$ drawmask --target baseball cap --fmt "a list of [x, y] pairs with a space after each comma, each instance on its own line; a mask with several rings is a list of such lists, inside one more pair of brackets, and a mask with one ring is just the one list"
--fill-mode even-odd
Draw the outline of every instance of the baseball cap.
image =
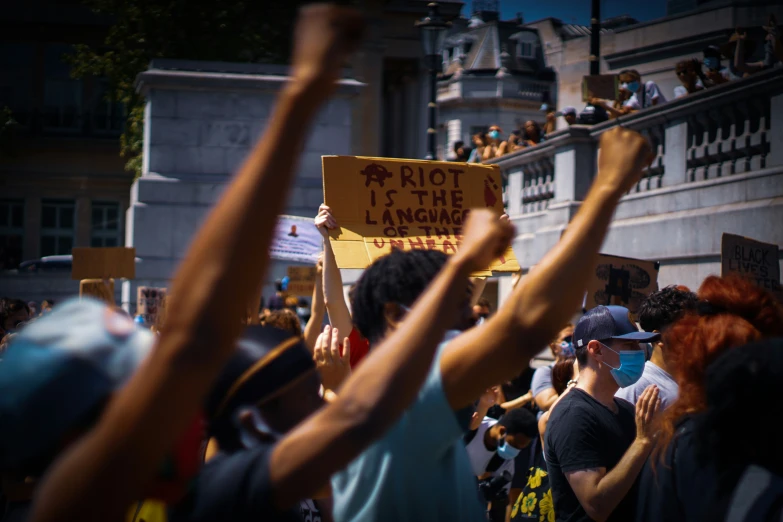
[[222, 448], [230, 449], [235, 438], [234, 414], [240, 407], [254, 405], [275, 395], [294, 381], [315, 369], [315, 365], [310, 351], [304, 344], [301, 336], [294, 336], [290, 332], [273, 327], [253, 325], [246, 328], [242, 337], [238, 342], [235, 352], [221, 373], [206, 400], [205, 411], [209, 421], [209, 433], [217, 438]]
[[26, 467], [44, 464], [41, 460], [55, 450], [65, 434], [90, 422], [110, 396], [124, 384], [150, 352], [155, 340], [154, 334], [137, 326], [128, 316], [117, 312], [97, 300], [76, 298], [65, 302], [46, 315], [26, 327], [12, 340], [0, 363], [0, 469], [24, 471]]
[[607, 306], [600, 305], [588, 311], [580, 320], [575, 327], [573, 338], [575, 349], [586, 347], [590, 340], [602, 341], [612, 339], [634, 340], [642, 343], [655, 341], [660, 338], [660, 334], [640, 331], [632, 321], [630, 317], [630, 312], [627, 308], [613, 305]]
[[571, 106], [569, 106], [562, 109], [562, 113], [564, 116], [570, 114], [576, 116], [577, 112], [575, 108]]

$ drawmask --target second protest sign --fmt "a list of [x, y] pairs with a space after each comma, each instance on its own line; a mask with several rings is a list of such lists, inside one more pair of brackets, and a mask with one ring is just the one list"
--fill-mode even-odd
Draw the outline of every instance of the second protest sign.
[[[501, 187], [501, 174], [497, 166], [458, 163], [347, 156], [324, 156], [322, 160], [325, 204], [329, 206], [340, 228], [331, 232], [332, 244], [339, 268], [362, 269], [394, 248], [406, 250], [419, 249], [437, 250], [449, 254], [455, 253], [460, 245], [464, 222], [470, 209], [489, 208], [501, 215], [504, 211]], [[488, 266], [486, 272], [517, 272], [520, 268], [513, 252], [510, 248], [503, 256]]]

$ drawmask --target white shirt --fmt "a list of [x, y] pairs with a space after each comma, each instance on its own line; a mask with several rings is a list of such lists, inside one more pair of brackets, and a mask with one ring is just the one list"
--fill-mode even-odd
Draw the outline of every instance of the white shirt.
[[[665, 98], [656, 84], [652, 80], [645, 83], [643, 91], [640, 88], [640, 92], [634, 92], [629, 99], [624, 102], [624, 106], [635, 110], [639, 110], [653, 106], [653, 100], [658, 99], [658, 104], [667, 102]], [[640, 99], [640, 94], [643, 100]]]
[[[466, 445], [466, 449], [471, 466], [475, 475], [478, 476], [484, 475], [487, 471], [487, 466], [496, 454], [496, 451], [491, 451], [487, 449], [483, 439], [488, 429], [498, 423], [496, 419], [485, 417], [472, 440]], [[493, 475], [497, 475], [508, 469], [512, 477], [515, 470], [514, 465], [514, 459], [509, 460], [505, 460], [498, 469], [493, 472]], [[507, 486], [510, 488], [510, 482]]]
[[670, 374], [650, 361], [646, 361], [642, 377], [634, 384], [626, 388], [621, 388], [616, 392], [615, 397], [625, 400], [635, 405], [642, 393], [648, 386], [653, 384], [658, 387], [661, 404], [661, 411], [664, 410], [676, 400], [678, 395], [678, 385]]

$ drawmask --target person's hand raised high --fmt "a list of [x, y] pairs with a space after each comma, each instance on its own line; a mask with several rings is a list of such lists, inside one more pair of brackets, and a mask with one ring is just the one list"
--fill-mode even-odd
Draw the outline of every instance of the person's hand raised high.
[[350, 340], [344, 337], [342, 345], [344, 346], [343, 355], [340, 354], [340, 335], [338, 329], [327, 326], [317, 339], [313, 357], [317, 369], [321, 375], [323, 387], [326, 390], [336, 391], [343, 382], [351, 375], [350, 358]]
[[503, 255], [510, 245], [516, 231], [507, 216], [499, 217], [488, 209], [471, 210], [464, 227], [462, 243], [456, 256], [460, 256], [468, 262], [472, 270], [480, 270], [485, 269], [496, 259]]
[[354, 9], [327, 4], [314, 4], [301, 8], [294, 34], [294, 48], [292, 58], [292, 75], [294, 82], [300, 82], [304, 85], [316, 89], [325, 96], [332, 91], [350, 55], [359, 45], [364, 29], [364, 20], [360, 13]]
[[330, 207], [322, 203], [319, 208], [319, 212], [314, 221], [315, 226], [316, 226], [324, 239], [329, 239], [329, 230], [337, 228], [337, 222], [332, 215]]
[[617, 126], [605, 132], [601, 136], [598, 163], [598, 172], [595, 182], [595, 189], [607, 189], [624, 194], [636, 184], [641, 176], [643, 169], [649, 165], [654, 158], [650, 144], [647, 139], [635, 131]]

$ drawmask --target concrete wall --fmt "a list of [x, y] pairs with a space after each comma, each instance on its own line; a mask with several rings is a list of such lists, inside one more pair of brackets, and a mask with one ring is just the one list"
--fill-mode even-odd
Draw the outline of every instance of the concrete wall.
[[[535, 265], [556, 243], [581, 204], [594, 176], [598, 141], [603, 132], [618, 124], [643, 132], [655, 139], [658, 156], [640, 182], [619, 203], [601, 252], [614, 255], [660, 261], [659, 285], [684, 284], [696, 290], [707, 275], [720, 273], [721, 237], [723, 233], [736, 234], [783, 246], [783, 160], [779, 145], [783, 132], [783, 69], [776, 69], [692, 95], [677, 101], [592, 127], [576, 125], [554, 134], [545, 144], [513, 153], [495, 160], [508, 178], [508, 211], [518, 230], [513, 249], [525, 270]], [[503, 282], [500, 286], [501, 299], [510, 288]], [[529, 196], [541, 195], [531, 204]]]
[[[138, 265], [136, 279], [123, 285], [123, 304], [135, 304], [136, 286], [166, 286], [177, 265], [184, 255], [195, 231], [228, 182], [231, 173], [237, 170], [264, 130], [279, 90], [286, 82], [285, 69], [277, 66], [209, 63], [182, 63], [163, 61], [140, 75], [138, 81], [139, 90], [148, 98], [146, 107], [143, 174], [134, 184], [131, 191], [131, 204], [127, 214], [126, 245], [135, 247], [137, 256], [144, 261]], [[321, 154], [351, 154], [351, 101], [363, 85], [355, 80], [344, 79], [332, 100], [320, 111], [301, 155], [292, 191], [286, 205], [288, 214], [314, 217], [322, 200]], [[284, 275], [287, 263], [279, 262], [272, 267], [267, 277], [269, 282]], [[271, 286], [266, 286], [264, 296], [271, 296]]]

